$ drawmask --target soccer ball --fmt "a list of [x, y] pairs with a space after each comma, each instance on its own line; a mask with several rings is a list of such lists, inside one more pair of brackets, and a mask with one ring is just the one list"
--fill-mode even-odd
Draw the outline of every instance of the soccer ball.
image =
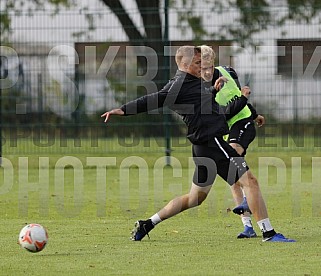
[[42, 225], [38, 224], [29, 224], [27, 225], [21, 229], [18, 242], [22, 248], [26, 249], [28, 251], [33, 253], [42, 251], [45, 247], [48, 241], [48, 235], [47, 231]]

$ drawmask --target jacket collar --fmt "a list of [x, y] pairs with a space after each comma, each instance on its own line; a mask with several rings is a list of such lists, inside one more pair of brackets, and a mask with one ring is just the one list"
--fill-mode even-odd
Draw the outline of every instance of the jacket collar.
[[179, 70], [176, 71], [176, 76], [182, 76], [186, 78], [187, 79], [200, 79], [195, 76], [183, 71]]

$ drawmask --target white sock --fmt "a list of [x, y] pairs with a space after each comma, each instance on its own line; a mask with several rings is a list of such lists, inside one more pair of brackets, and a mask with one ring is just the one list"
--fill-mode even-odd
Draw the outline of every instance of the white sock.
[[260, 229], [263, 233], [269, 231], [273, 230], [273, 226], [272, 228], [269, 218], [267, 218], [262, 220], [261, 220], [257, 222], [258, 225]]
[[245, 228], [245, 226], [253, 228], [252, 222], [251, 221], [251, 217], [243, 216], [242, 217], [242, 222], [244, 226]]
[[154, 225], [155, 225], [161, 222], [162, 221], [159, 216], [157, 212], [156, 214], [155, 214], [151, 217], [150, 218], [153, 224]]

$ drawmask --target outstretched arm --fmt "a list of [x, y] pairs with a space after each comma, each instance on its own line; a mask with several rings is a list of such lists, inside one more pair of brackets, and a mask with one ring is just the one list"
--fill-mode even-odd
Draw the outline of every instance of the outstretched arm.
[[143, 96], [127, 103], [123, 105], [119, 108], [113, 109], [102, 114], [101, 117], [105, 117], [104, 123], [105, 122], [106, 124], [111, 115], [118, 115], [123, 116], [134, 115], [140, 113], [147, 112], [147, 111], [156, 109], [163, 106], [167, 95], [168, 93], [167, 87], [166, 85], [163, 89], [158, 92], [157, 92]]
[[114, 109], [110, 111], [108, 111], [101, 115], [101, 117], [105, 117], [104, 123], [105, 122], [106, 124], [109, 119], [111, 115], [120, 115], [120, 116], [124, 115], [124, 111], [122, 109], [118, 108], [116, 109]]

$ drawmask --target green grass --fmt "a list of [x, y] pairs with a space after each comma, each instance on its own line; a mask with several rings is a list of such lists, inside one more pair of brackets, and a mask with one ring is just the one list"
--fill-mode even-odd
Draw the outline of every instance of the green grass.
[[[141, 242], [133, 242], [129, 240], [130, 232], [136, 219], [149, 217], [173, 197], [189, 190], [192, 168], [188, 169], [188, 160], [190, 152], [173, 154], [177, 159], [174, 169], [166, 168], [162, 169], [162, 161], [157, 169], [153, 169], [162, 154], [147, 154], [134, 158], [123, 155], [113, 155], [116, 164], [98, 172], [96, 167], [87, 160], [88, 154], [73, 154], [73, 158], [68, 159], [62, 155], [50, 155], [46, 160], [42, 160], [39, 171], [39, 158], [35, 156], [28, 156], [28, 170], [24, 169], [26, 159], [13, 155], [4, 157], [10, 163], [6, 170], [0, 169], [0, 193], [1, 275], [320, 275], [321, 242], [320, 238], [321, 230], [321, 187], [318, 182], [320, 178], [320, 162], [312, 169], [311, 157], [319, 157], [320, 153], [290, 152], [248, 153], [247, 161], [260, 180], [272, 224], [277, 230], [299, 242], [291, 244], [262, 243], [260, 238], [245, 240], [237, 240], [236, 236], [242, 228], [240, 219], [226, 210], [234, 206], [228, 187], [219, 178], [203, 206], [185, 212], [158, 225], [150, 234], [150, 241], [147, 237]], [[41, 253], [32, 254], [20, 248], [16, 243], [20, 229], [27, 223], [36, 222], [45, 226], [49, 233], [49, 244]], [[298, 160], [302, 161], [300, 167], [293, 167]], [[77, 169], [67, 164], [71, 161]], [[9, 180], [12, 172], [14, 181]], [[134, 162], [139, 166], [131, 166]]]

